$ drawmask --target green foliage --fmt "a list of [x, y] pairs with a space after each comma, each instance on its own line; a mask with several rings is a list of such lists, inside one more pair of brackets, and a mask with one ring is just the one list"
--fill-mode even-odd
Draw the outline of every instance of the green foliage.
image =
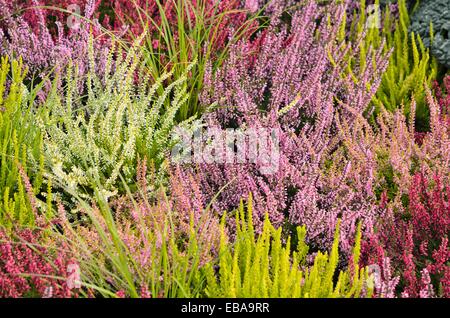
[[[372, 28], [370, 22], [376, 23], [376, 19], [372, 20], [366, 11], [366, 0], [361, 0], [361, 12], [355, 13], [350, 32], [353, 42], [366, 30], [366, 36], [361, 43], [360, 62], [364, 63], [366, 52], [371, 47], [379, 47], [384, 42], [386, 52], [392, 50], [388, 67], [383, 77], [379, 88], [373, 100], [374, 115], [379, 114], [380, 106], [392, 112], [404, 106], [405, 115], [409, 116], [411, 101], [413, 96], [417, 104], [416, 118], [418, 131], [424, 131], [428, 128], [429, 111], [425, 99], [424, 85], [431, 87], [432, 81], [437, 77], [437, 61], [430, 56], [429, 50], [425, 48], [420, 36], [409, 32], [410, 18], [405, 0], [398, 0], [399, 18], [395, 19], [388, 6], [383, 12], [378, 12], [382, 18], [379, 22], [381, 29], [377, 28], [375, 23]], [[371, 17], [376, 17], [377, 11]], [[380, 4], [378, 0], [374, 4]]]
[[337, 269], [339, 258], [338, 252], [339, 236], [339, 222], [336, 228], [334, 242], [330, 253], [323, 253], [319, 251], [315, 257], [313, 267], [307, 267], [306, 258], [309, 247], [305, 244], [306, 226], [297, 227], [298, 242], [295, 251], [291, 252], [291, 237], [283, 244], [281, 234], [281, 228], [275, 229], [266, 217], [261, 235], [255, 235], [252, 219], [252, 205], [250, 197], [246, 214], [242, 201], [236, 217], [236, 241], [232, 247], [227, 241], [222, 223], [221, 242], [219, 252], [219, 268], [218, 275], [216, 275], [211, 264], [207, 264], [206, 269], [207, 284], [206, 295], [210, 297], [271, 297], [294, 298], [325, 297], [349, 297], [370, 296], [372, 292], [366, 285], [368, 277], [367, 270], [358, 266], [361, 234], [359, 229], [357, 234], [351, 266], [354, 270], [341, 271], [337, 274]]
[[37, 88], [30, 93], [23, 83], [26, 74], [21, 59], [10, 62], [7, 57], [1, 58], [0, 72], [0, 150], [0, 223], [7, 228], [13, 225], [33, 225], [35, 216], [31, 213], [30, 203], [27, 197], [26, 190], [19, 174], [19, 164], [32, 179], [33, 192], [38, 195], [43, 182], [44, 161], [41, 150], [43, 145], [41, 136], [34, 120], [33, 105]]
[[[59, 93], [55, 86], [44, 104], [38, 120], [44, 136], [44, 140], [46, 161], [54, 179], [54, 184], [76, 192], [86, 199], [93, 195], [96, 184], [103, 184], [104, 194], [107, 198], [116, 194], [124, 194], [125, 190], [120, 179], [121, 175], [129, 186], [135, 184], [137, 160], [147, 158], [149, 166], [155, 168], [157, 180], [152, 180], [152, 186], [161, 183], [164, 178], [164, 163], [172, 145], [171, 133], [174, 126], [176, 113], [189, 97], [186, 87], [187, 74], [194, 64], [187, 67], [185, 72], [171, 82], [167, 82], [173, 72], [165, 73], [151, 85], [148, 75], [144, 77], [140, 62], [142, 57], [137, 50], [141, 39], [136, 40], [134, 45], [126, 54], [120, 49], [111, 48], [101, 78], [97, 77], [92, 45], [90, 45], [90, 62], [87, 80], [79, 76], [77, 66], [69, 65], [65, 79], [66, 85], [63, 94]], [[79, 97], [78, 89], [85, 83], [87, 87], [87, 96]], [[136, 76], [142, 77], [138, 86], [135, 82]], [[164, 103], [170, 106], [164, 108]]]

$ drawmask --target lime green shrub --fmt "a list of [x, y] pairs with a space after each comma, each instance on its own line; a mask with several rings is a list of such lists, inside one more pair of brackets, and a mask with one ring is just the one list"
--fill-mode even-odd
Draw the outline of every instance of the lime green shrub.
[[[69, 64], [65, 80], [66, 86], [63, 94], [53, 89], [43, 106], [39, 118], [39, 124], [43, 132], [46, 161], [51, 172], [51, 176], [62, 190], [66, 188], [76, 192], [85, 199], [91, 197], [97, 184], [102, 184], [106, 198], [119, 194], [126, 194], [120, 177], [125, 179], [125, 184], [132, 186], [136, 180], [137, 158], [148, 158], [147, 166], [155, 168], [157, 180], [152, 180], [153, 185], [159, 184], [164, 178], [164, 163], [172, 145], [171, 136], [175, 116], [180, 107], [185, 104], [189, 96], [185, 85], [190, 67], [179, 77], [170, 81], [173, 72], [167, 72], [152, 83], [144, 71], [140, 62], [142, 57], [139, 53], [139, 38], [126, 54], [120, 49], [111, 48], [100, 79], [94, 70], [99, 69], [94, 60], [91, 44], [89, 72], [86, 79], [78, 75], [78, 69], [76, 65]], [[87, 96], [80, 95], [79, 90], [80, 85], [86, 85]], [[138, 85], [134, 80], [141, 77]], [[167, 103], [168, 109], [162, 106]]]
[[330, 253], [318, 252], [314, 259], [313, 267], [307, 267], [306, 259], [309, 249], [305, 242], [306, 226], [297, 227], [297, 245], [294, 252], [291, 251], [291, 237], [283, 244], [281, 228], [275, 229], [267, 217], [261, 234], [256, 235], [253, 227], [252, 216], [252, 205], [250, 196], [247, 214], [241, 201], [240, 208], [236, 215], [236, 237], [234, 245], [228, 243], [224, 231], [223, 224], [218, 264], [218, 278], [211, 263], [207, 264], [206, 271], [207, 282], [206, 295], [210, 297], [268, 297], [273, 298], [280, 297], [284, 298], [335, 297], [351, 297], [370, 296], [372, 292], [366, 283], [368, 278], [367, 270], [358, 266], [361, 234], [359, 229], [356, 239], [351, 266], [354, 270], [337, 271], [339, 259], [338, 251], [339, 235], [339, 222], [337, 226], [333, 245]]
[[[42, 154], [43, 141], [35, 122], [33, 109], [37, 88], [30, 92], [23, 83], [26, 73], [21, 59], [10, 61], [6, 57], [2, 57], [0, 65], [0, 186], [0, 224], [8, 228], [14, 225], [33, 225], [35, 216], [31, 212], [30, 202], [26, 193], [31, 190], [34, 194], [39, 194], [43, 181], [43, 174], [44, 162]], [[19, 172], [20, 165], [24, 170], [32, 179], [31, 189], [26, 189]]]

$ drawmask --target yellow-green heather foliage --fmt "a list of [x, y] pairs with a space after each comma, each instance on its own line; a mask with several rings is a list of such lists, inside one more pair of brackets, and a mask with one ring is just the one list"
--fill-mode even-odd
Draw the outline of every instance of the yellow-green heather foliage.
[[[399, 18], [396, 19], [387, 6], [384, 12], [367, 10], [366, 1], [360, 0], [361, 7], [359, 12], [355, 12], [353, 17], [350, 34], [351, 39], [355, 40], [365, 32], [365, 36], [361, 44], [360, 59], [358, 63], [364, 65], [366, 52], [372, 47], [379, 47], [384, 42], [384, 51], [392, 50], [388, 67], [383, 77], [379, 88], [373, 99], [373, 107], [377, 115], [381, 106], [390, 111], [394, 111], [404, 105], [405, 116], [409, 114], [412, 96], [414, 96], [417, 106], [416, 116], [419, 130], [425, 129], [427, 125], [429, 112], [425, 100], [424, 83], [430, 85], [437, 75], [437, 63], [424, 46], [420, 36], [409, 32], [410, 19], [405, 0], [398, 0]], [[344, 27], [340, 37], [345, 37]], [[379, 0], [375, 1], [376, 9], [379, 4]]]
[[207, 264], [206, 269], [207, 286], [205, 294], [209, 297], [246, 297], [297, 298], [354, 297], [371, 296], [373, 290], [368, 287], [369, 278], [367, 269], [358, 267], [360, 248], [361, 233], [358, 229], [351, 266], [352, 270], [341, 271], [337, 274], [337, 269], [339, 258], [338, 248], [339, 240], [339, 222], [336, 228], [335, 238], [331, 251], [323, 253], [319, 251], [316, 255], [312, 266], [307, 266], [306, 259], [309, 248], [305, 243], [306, 227], [302, 226], [296, 228], [298, 241], [295, 251], [291, 251], [291, 236], [283, 243], [281, 228], [275, 229], [267, 217], [261, 234], [256, 235], [252, 220], [252, 202], [250, 197], [246, 214], [242, 201], [236, 216], [236, 240], [234, 245], [228, 244], [224, 230], [224, 221], [222, 225], [218, 264], [219, 268], [217, 276], [211, 263]]
[[[42, 107], [46, 110], [41, 113], [38, 123], [43, 131], [46, 159], [55, 180], [69, 192], [75, 191], [84, 198], [92, 196], [96, 184], [102, 184], [104, 188], [104, 196], [109, 197], [119, 193], [125, 194], [121, 177], [131, 186], [135, 184], [137, 160], [147, 158], [148, 165], [155, 168], [158, 180], [153, 180], [151, 184], [156, 184], [162, 179], [164, 162], [172, 144], [171, 133], [175, 124], [174, 118], [180, 106], [184, 104], [189, 96], [185, 84], [190, 67], [181, 77], [168, 81], [172, 78], [172, 72], [168, 72], [152, 83], [142, 67], [139, 45], [141, 39], [138, 39], [125, 55], [121, 48], [111, 47], [105, 66], [98, 67], [95, 62], [91, 43], [89, 70], [86, 80], [79, 76], [77, 66], [70, 64], [65, 78], [66, 86], [62, 95], [55, 87]], [[87, 96], [80, 96], [79, 88], [85, 82]], [[101, 79], [96, 74], [99, 68], [103, 71]], [[142, 76], [140, 84], [136, 84], [136, 76]], [[166, 109], [162, 106], [168, 102], [171, 106]]]
[[[43, 181], [44, 160], [41, 151], [43, 145], [39, 130], [34, 123], [33, 106], [36, 90], [30, 92], [23, 83], [26, 73], [21, 59], [9, 61], [7, 57], [2, 57], [0, 64], [0, 189], [0, 224], [8, 228], [14, 224], [19, 225], [33, 225], [34, 217], [27, 195], [27, 191], [31, 191], [35, 194], [39, 194]], [[25, 173], [32, 177], [32, 183], [27, 189], [19, 171], [19, 165], [23, 168]]]

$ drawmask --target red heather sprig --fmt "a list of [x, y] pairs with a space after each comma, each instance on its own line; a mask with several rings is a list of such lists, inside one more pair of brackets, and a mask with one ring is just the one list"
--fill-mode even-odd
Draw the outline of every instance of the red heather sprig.
[[[157, 1], [139, 0], [135, 1], [121, 0], [114, 0], [109, 3], [104, 3], [103, 6], [112, 8], [113, 14], [113, 22], [111, 23], [114, 30], [128, 30], [130, 36], [138, 36], [147, 28], [152, 37], [157, 38], [163, 20], [167, 20], [168, 24], [173, 28], [174, 35], [176, 38], [179, 12], [176, 11], [182, 9], [177, 7], [178, 1], [172, 0], [159, 1], [161, 5], [161, 8]], [[222, 1], [212, 0], [201, 1], [193, 0], [183, 4], [184, 11], [182, 15], [187, 24], [195, 25], [197, 18], [196, 14], [202, 14], [202, 22], [217, 29], [213, 46], [216, 48], [222, 48], [227, 40], [231, 29], [238, 30], [246, 20], [247, 14], [242, 9], [240, 0], [226, 0]]]

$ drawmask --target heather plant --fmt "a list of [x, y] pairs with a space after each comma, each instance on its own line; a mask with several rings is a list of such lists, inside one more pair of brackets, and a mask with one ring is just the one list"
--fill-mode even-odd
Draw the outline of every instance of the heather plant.
[[[383, 109], [377, 120], [379, 129], [375, 131], [359, 129], [347, 130], [346, 136], [359, 135], [365, 136], [358, 140], [359, 149], [369, 149], [364, 152], [375, 153], [376, 173], [375, 193], [380, 200], [380, 207], [384, 209], [383, 217], [372, 225], [374, 233], [367, 233], [364, 253], [365, 265], [376, 264], [380, 267], [385, 280], [375, 293], [381, 297], [423, 297], [444, 296], [448, 256], [446, 256], [448, 230], [447, 187], [449, 172], [449, 132], [447, 124], [442, 115], [440, 107], [429, 89], [425, 87], [426, 98], [430, 112], [431, 131], [423, 135], [421, 142], [417, 142], [414, 119], [415, 104], [412, 100], [410, 118], [406, 119], [401, 108], [392, 114]], [[437, 175], [433, 180], [428, 181], [425, 175]], [[360, 151], [359, 156], [365, 153]]]
[[351, 129], [362, 116], [376, 91], [380, 77], [387, 64], [386, 56], [380, 50], [367, 52], [365, 67], [354, 66], [353, 77], [343, 75], [348, 66], [343, 56], [349, 51], [359, 57], [358, 43], [336, 42], [345, 11], [345, 4], [320, 6], [309, 0], [292, 18], [289, 30], [276, 16], [272, 18], [273, 25], [259, 34], [253, 41], [240, 43], [234, 46], [223, 66], [215, 72], [209, 71], [205, 78], [205, 88], [201, 101], [206, 105], [214, 104], [216, 109], [205, 116], [205, 121], [210, 127], [229, 128], [264, 128], [277, 130], [279, 135], [279, 169], [272, 174], [262, 174], [257, 165], [250, 163], [219, 164], [200, 164], [203, 191], [208, 198], [212, 198], [224, 187], [212, 205], [216, 211], [233, 210], [252, 192], [254, 197], [255, 228], [261, 230], [266, 211], [274, 227], [305, 224], [308, 231], [306, 239], [312, 248], [328, 248], [332, 246], [337, 219], [342, 216], [340, 242], [343, 253], [350, 252], [358, 221], [362, 221], [363, 233], [378, 214], [372, 189], [364, 184], [371, 183], [375, 172], [363, 165], [361, 171], [344, 152], [339, 161], [339, 169], [334, 169], [333, 175], [328, 175], [329, 158], [342, 143], [342, 136], [338, 134], [340, 122], [344, 122]]
[[[29, 91], [23, 83], [27, 71], [23, 64], [21, 59], [11, 61], [6, 57], [2, 57], [0, 65], [0, 147], [1, 151], [0, 158], [0, 191], [2, 198], [0, 202], [0, 225], [10, 228], [13, 224], [32, 225], [36, 219], [30, 211], [30, 203], [25, 193], [29, 192], [40, 195], [43, 187], [44, 162], [42, 153], [43, 147], [43, 138], [34, 120], [35, 97], [39, 87]], [[29, 173], [33, 178], [31, 182], [24, 180], [21, 176], [21, 171]]]
[[[348, 125], [346, 121], [339, 121], [339, 133], [344, 141], [343, 146], [336, 151], [327, 166], [327, 174], [332, 177], [336, 172], [344, 171], [355, 181], [354, 186], [371, 191], [377, 199], [371, 203], [387, 200], [403, 207], [411, 185], [412, 176], [421, 171], [427, 174], [437, 173], [446, 181], [449, 176], [449, 131], [446, 122], [442, 120], [440, 109], [430, 90], [426, 86], [425, 90], [427, 97], [427, 106], [430, 110], [430, 116], [431, 128], [430, 132], [422, 134], [418, 138], [415, 126], [415, 101], [411, 102], [411, 113], [408, 118], [404, 116], [402, 107], [393, 113], [383, 109], [377, 117], [377, 128], [374, 128], [361, 118], [355, 122], [353, 126]], [[347, 157], [351, 159], [351, 164], [341, 165]], [[379, 211], [378, 215], [383, 216], [384, 212]]]
[[[134, 5], [135, 9], [132, 16], [139, 16], [134, 18], [134, 26], [141, 30], [150, 29], [142, 50], [149, 73], [156, 79], [169, 68], [173, 69], [175, 78], [183, 75], [194, 59], [198, 62], [189, 70], [189, 80], [184, 84], [190, 93], [188, 101], [180, 108], [177, 116], [177, 120], [185, 120], [191, 116], [201, 114], [204, 110], [198, 99], [198, 92], [203, 88], [203, 80], [207, 64], [210, 63], [214, 68], [220, 65], [228, 53], [230, 44], [235, 42], [241, 38], [247, 38], [258, 28], [257, 13], [251, 13], [240, 5], [240, 1], [233, 0], [219, 1], [194, 1], [172, 0], [162, 2], [158, 0], [150, 3], [139, 1], [126, 4], [127, 8]], [[118, 13], [119, 17], [123, 14]]]
[[[103, 70], [103, 76], [99, 77], [95, 74], [96, 64], [91, 44], [89, 69], [86, 81], [87, 97], [79, 96], [77, 89], [79, 83], [84, 81], [84, 77], [79, 75], [79, 67], [70, 63], [64, 80], [66, 84], [63, 94], [59, 93], [55, 84], [51, 93], [42, 106], [42, 111], [36, 120], [43, 133], [46, 163], [50, 172], [49, 176], [60, 189], [68, 188], [76, 192], [85, 199], [93, 195], [97, 183], [101, 183], [107, 197], [126, 193], [119, 176], [122, 175], [126, 183], [130, 185], [134, 183], [138, 158], [147, 158], [149, 166], [153, 166], [156, 171], [154, 185], [162, 184], [165, 178], [164, 167], [165, 156], [169, 153], [172, 142], [170, 137], [172, 128], [175, 124], [175, 116], [180, 107], [186, 103], [189, 97], [185, 83], [189, 72], [195, 62], [190, 65], [181, 77], [169, 81], [174, 70], [164, 74], [155, 81], [151, 81], [140, 66], [141, 56], [138, 51], [139, 39], [124, 57], [119, 46], [116, 52], [114, 46], [110, 51]], [[144, 78], [139, 85], [135, 85], [135, 76]], [[166, 101], [170, 105], [166, 110], [163, 106]]]
[[[369, 237], [363, 245], [363, 264], [378, 264], [385, 270], [392, 271], [401, 278], [393, 289], [400, 297], [431, 297], [438, 296], [449, 297], [450, 257], [448, 240], [450, 211], [449, 206], [449, 188], [438, 175], [428, 178], [422, 173], [418, 173], [413, 178], [409, 191], [406, 209], [397, 205], [396, 209], [385, 201], [385, 207], [390, 212], [378, 225], [373, 235]], [[385, 257], [390, 259], [389, 264], [384, 261]]]
[[[178, 120], [183, 120], [201, 111], [198, 107], [198, 94], [193, 93], [201, 89], [206, 61], [212, 61], [218, 65], [227, 53], [228, 43], [244, 36], [249, 36], [258, 25], [254, 18], [246, 19], [250, 10], [241, 7], [240, 1], [233, 0], [221, 1], [125, 1], [119, 0], [111, 3], [99, 1], [58, 1], [54, 2], [33, 0], [15, 6], [6, 2], [2, 3], [4, 14], [0, 37], [1, 46], [0, 53], [13, 57], [22, 56], [30, 69], [29, 79], [39, 81], [44, 79], [49, 87], [47, 76], [54, 71], [63, 72], [69, 60], [75, 60], [79, 66], [79, 73], [84, 75], [87, 69], [89, 34], [90, 28], [95, 36], [96, 60], [104, 67], [108, 47], [112, 38], [136, 39], [145, 31], [147, 35], [142, 51], [149, 72], [155, 81], [169, 69], [173, 69], [175, 79], [182, 76], [189, 69], [190, 76], [186, 84], [191, 94], [186, 104], [181, 107], [177, 115]], [[84, 14], [68, 12], [69, 5], [77, 4]], [[77, 19], [69, 26], [70, 18]], [[191, 65], [192, 60], [197, 60], [197, 64]], [[165, 108], [169, 107], [170, 103], [164, 103]], [[157, 90], [162, 94], [163, 90]]]
[[381, 175], [380, 190], [396, 188], [389, 197], [391, 199], [398, 195], [407, 194], [411, 184], [412, 175], [422, 171], [428, 174], [436, 173], [440, 175], [444, 180], [448, 180], [449, 174], [448, 164], [449, 160], [450, 135], [447, 124], [442, 118], [440, 108], [429, 88], [425, 87], [427, 103], [430, 110], [430, 132], [423, 134], [418, 143], [414, 119], [415, 105], [413, 100], [410, 117], [408, 119], [398, 110], [392, 114], [385, 111], [381, 113], [377, 120], [379, 128], [372, 147], [367, 142], [365, 146], [371, 148], [373, 152], [377, 154], [377, 161], [379, 165], [378, 171]]
[[[398, 19], [395, 19], [389, 6], [385, 8], [384, 12], [377, 8], [374, 12], [368, 12], [365, 0], [361, 0], [359, 8], [352, 21], [350, 36], [355, 39], [363, 32], [367, 32], [365, 39], [361, 44], [360, 61], [364, 63], [366, 51], [369, 47], [378, 47], [384, 43], [384, 52], [393, 50], [390, 56], [389, 65], [382, 77], [381, 83], [373, 100], [374, 114], [379, 113], [382, 107], [391, 112], [403, 106], [405, 115], [409, 116], [412, 97], [416, 103], [416, 126], [419, 131], [426, 131], [429, 127], [429, 112], [426, 105], [424, 83], [430, 86], [437, 75], [437, 63], [425, 47], [420, 36], [413, 32], [409, 33], [410, 18], [405, 0], [401, 0], [397, 2], [398, 14]], [[378, 0], [373, 3], [379, 5]]]
[[[27, 193], [31, 205], [30, 212], [35, 213], [37, 227], [25, 228], [15, 225], [12, 232], [2, 227], [0, 233], [0, 295], [7, 297], [91, 297], [95, 296], [110, 297], [195, 297], [200, 295], [204, 287], [204, 278], [199, 269], [213, 258], [218, 246], [219, 221], [205, 208], [198, 217], [198, 211], [184, 209], [183, 197], [175, 196], [167, 197], [162, 189], [149, 191], [150, 184], [146, 177], [146, 160], [141, 160], [138, 166], [139, 176], [136, 181], [139, 190], [132, 193], [125, 183], [127, 194], [109, 202], [103, 194], [102, 185], [98, 184], [96, 194], [89, 203], [79, 197], [76, 191], [66, 189], [77, 202], [80, 212], [85, 216], [84, 223], [70, 220], [69, 215], [59, 200], [50, 206], [53, 210], [50, 218], [42, 214], [47, 207], [41, 205], [32, 192]], [[179, 172], [173, 172], [173, 182], [179, 179]], [[29, 182], [27, 175], [23, 173], [24, 182]], [[156, 198], [151, 192], [159, 194]]]
[[443, 82], [442, 89], [437, 81], [436, 80], [433, 84], [434, 91], [437, 101], [438, 104], [440, 108], [440, 114], [443, 121], [448, 123], [450, 126], [450, 75], [447, 75], [443, 80]]
[[295, 252], [291, 251], [291, 240], [295, 235], [290, 236], [283, 245], [281, 228], [275, 229], [266, 216], [262, 232], [256, 236], [252, 218], [252, 202], [250, 197], [246, 213], [242, 202], [236, 216], [236, 235], [234, 243], [229, 243], [224, 232], [224, 222], [222, 222], [221, 239], [217, 264], [219, 268], [216, 274], [211, 263], [207, 263], [206, 272], [207, 282], [206, 295], [210, 297], [245, 298], [249, 297], [254, 298], [268, 297], [273, 298], [316, 298], [357, 297], [372, 296], [367, 284], [369, 280], [368, 274], [365, 268], [359, 268], [358, 263], [360, 247], [361, 233], [358, 229], [353, 254], [353, 260], [352, 267], [345, 271], [336, 272], [339, 261], [339, 221], [337, 225], [332, 248], [330, 254], [319, 252], [315, 255], [313, 265], [308, 268], [306, 259], [309, 249], [305, 242], [306, 230], [305, 226], [296, 227], [296, 243]]
[[[0, 263], [0, 282], [9, 286], [1, 290], [4, 296], [11, 297], [31, 296], [46, 297], [102, 296], [107, 297], [224, 297], [240, 297], [241, 293], [233, 294], [227, 291], [228, 285], [224, 278], [229, 269], [236, 278], [236, 262], [231, 269], [231, 257], [246, 269], [242, 277], [247, 277], [249, 263], [253, 264], [251, 279], [242, 280], [242, 293], [250, 286], [256, 286], [253, 279], [266, 277], [273, 286], [271, 297], [285, 296], [302, 297], [357, 297], [370, 296], [372, 279], [365, 268], [358, 268], [360, 233], [356, 237], [352, 267], [345, 272], [341, 271], [336, 282], [332, 280], [338, 263], [338, 230], [330, 256], [318, 252], [313, 267], [306, 267], [306, 256], [309, 250], [304, 241], [305, 227], [298, 227], [297, 252], [291, 253], [289, 240], [284, 247], [281, 238], [281, 229], [275, 230], [267, 219], [264, 231], [256, 238], [251, 217], [251, 198], [246, 214], [242, 205], [236, 216], [238, 233], [234, 244], [229, 241], [224, 221], [219, 231], [218, 221], [206, 208], [203, 220], [197, 223], [191, 214], [188, 236], [179, 231], [177, 223], [190, 214], [188, 210], [171, 210], [180, 207], [179, 197], [170, 200], [162, 195], [157, 202], [145, 194], [144, 188], [140, 195], [129, 195], [113, 204], [107, 202], [99, 190], [94, 204], [88, 204], [79, 197], [79, 203], [90, 222], [84, 224], [69, 222], [63, 207], [58, 203], [56, 218], [48, 221], [41, 229], [17, 230], [18, 242], [1, 232], [0, 253], [3, 257]], [[214, 272], [211, 265], [217, 261], [220, 267], [218, 281], [213, 281]], [[73, 268], [79, 269], [75, 286], [71, 280]], [[267, 289], [252, 288], [251, 294], [262, 292], [267, 298]], [[293, 287], [293, 293], [289, 293], [285, 284]], [[254, 270], [258, 265], [262, 269], [259, 274]], [[265, 275], [269, 267], [264, 265], [270, 265], [270, 276]], [[141, 178], [139, 185], [148, 182]], [[119, 209], [120, 213], [113, 213], [113, 209]], [[238, 250], [242, 253], [239, 257], [235, 254]], [[255, 257], [256, 262], [248, 263]], [[288, 280], [288, 276], [297, 278]]]

